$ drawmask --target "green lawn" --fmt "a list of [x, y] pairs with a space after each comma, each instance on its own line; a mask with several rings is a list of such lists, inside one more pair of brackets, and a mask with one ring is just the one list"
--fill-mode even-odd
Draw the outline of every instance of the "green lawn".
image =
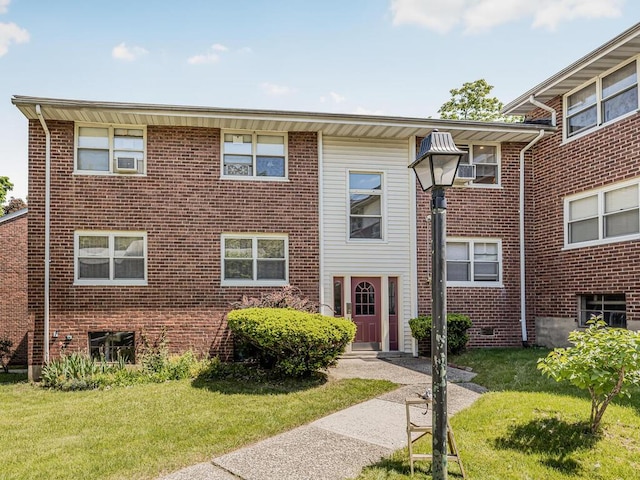
[[81, 478], [120, 479], [153, 478], [191, 464], [209, 460], [215, 456], [305, 423], [395, 388], [394, 384], [385, 381], [359, 380], [276, 384], [270, 385], [232, 381], [202, 382], [180, 381], [115, 388], [102, 391], [62, 392], [45, 390], [25, 382], [23, 376], [0, 374], [0, 479], [77, 479]]
[[[635, 391], [630, 400], [621, 400], [608, 407], [603, 420], [603, 434], [595, 438], [588, 434], [590, 400], [585, 393], [567, 384], [560, 384], [543, 376], [536, 369], [536, 360], [547, 354], [547, 350], [533, 349], [487, 349], [470, 351], [451, 359], [455, 364], [469, 366], [479, 373], [474, 381], [489, 388], [491, 392], [484, 395], [471, 407], [455, 415], [451, 422], [467, 477], [474, 480], [545, 480], [549, 479], [594, 480], [627, 480], [640, 477], [640, 391]], [[365, 469], [357, 480], [408, 479], [430, 479], [430, 462], [416, 462], [416, 475], [410, 476], [407, 452], [405, 448], [374, 466]], [[417, 442], [418, 451], [429, 452], [431, 447], [431, 437], [427, 435]], [[450, 461], [449, 478], [461, 478], [457, 465]]]

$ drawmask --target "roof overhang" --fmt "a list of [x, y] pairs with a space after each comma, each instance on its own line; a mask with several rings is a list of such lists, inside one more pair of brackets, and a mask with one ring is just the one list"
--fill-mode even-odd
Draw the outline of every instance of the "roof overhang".
[[1, 216], [0, 217], [0, 224], [11, 221], [12, 220], [23, 216], [27, 214], [28, 212], [28, 208], [23, 208], [23, 209]]
[[40, 105], [44, 119], [80, 122], [135, 125], [185, 126], [257, 131], [295, 131], [320, 132], [328, 136], [338, 136], [400, 139], [427, 135], [435, 128], [450, 132], [456, 141], [480, 142], [528, 142], [538, 134], [541, 128], [553, 132], [555, 128], [513, 123], [497, 123], [366, 115], [263, 110], [215, 108], [206, 107], [72, 100], [18, 96], [12, 96], [12, 103], [29, 119], [37, 119], [36, 105]]
[[509, 115], [525, 115], [537, 107], [529, 102], [529, 98], [533, 95], [539, 102], [546, 103], [559, 95], [563, 95], [593, 78], [628, 59], [640, 53], [640, 22], [616, 37], [528, 91], [504, 106], [502, 113]]

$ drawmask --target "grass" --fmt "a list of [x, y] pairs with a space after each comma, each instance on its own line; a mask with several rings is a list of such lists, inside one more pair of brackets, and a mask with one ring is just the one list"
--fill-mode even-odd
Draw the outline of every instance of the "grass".
[[[469, 366], [478, 374], [474, 381], [490, 389], [490, 393], [485, 394], [471, 407], [455, 415], [451, 421], [460, 455], [468, 478], [476, 480], [565, 480], [624, 480], [638, 477], [640, 469], [640, 389], [636, 390], [630, 399], [619, 399], [604, 414], [602, 435], [594, 436], [588, 433], [590, 401], [586, 393], [568, 384], [560, 384], [543, 376], [536, 368], [537, 359], [546, 355], [548, 350], [531, 348], [527, 349], [494, 349], [472, 350], [450, 359], [454, 364]], [[417, 473], [411, 478], [407, 450], [405, 449], [364, 470], [357, 480], [375, 480], [430, 479], [430, 462], [421, 461], [413, 464]], [[427, 434], [416, 443], [417, 452], [428, 452], [431, 448], [431, 437]], [[462, 478], [455, 462], [449, 462], [449, 479]]]
[[24, 381], [24, 377], [0, 375], [0, 429], [2, 440], [0, 451], [0, 478], [7, 479], [42, 478], [53, 479], [97, 478], [106, 479], [133, 479], [154, 478], [188, 465], [209, 460], [213, 457], [305, 423], [395, 388], [391, 382], [366, 380], [287, 382], [275, 384], [225, 381], [176, 381], [159, 384], [149, 384], [98, 391], [65, 392], [45, 390]]

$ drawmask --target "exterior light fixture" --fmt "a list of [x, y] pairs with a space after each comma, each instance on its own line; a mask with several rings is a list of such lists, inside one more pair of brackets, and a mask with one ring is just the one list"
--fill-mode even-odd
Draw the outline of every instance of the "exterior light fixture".
[[450, 133], [433, 130], [421, 143], [419, 152], [415, 161], [408, 167], [413, 169], [424, 191], [432, 189], [431, 216], [432, 238], [432, 330], [431, 335], [433, 404], [432, 415], [432, 480], [447, 480], [448, 431], [447, 410], [447, 342], [446, 267], [446, 202], [444, 189], [453, 185], [460, 160], [465, 153], [456, 146]]

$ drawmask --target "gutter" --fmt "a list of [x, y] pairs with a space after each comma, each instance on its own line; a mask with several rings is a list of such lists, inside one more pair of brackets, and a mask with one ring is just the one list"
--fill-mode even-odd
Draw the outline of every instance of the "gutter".
[[44, 131], [46, 140], [45, 153], [45, 225], [44, 280], [44, 334], [43, 345], [44, 363], [48, 365], [50, 358], [49, 335], [50, 297], [50, 210], [51, 178], [51, 135], [41, 111], [40, 104], [36, 104], [35, 109], [36, 113]]

